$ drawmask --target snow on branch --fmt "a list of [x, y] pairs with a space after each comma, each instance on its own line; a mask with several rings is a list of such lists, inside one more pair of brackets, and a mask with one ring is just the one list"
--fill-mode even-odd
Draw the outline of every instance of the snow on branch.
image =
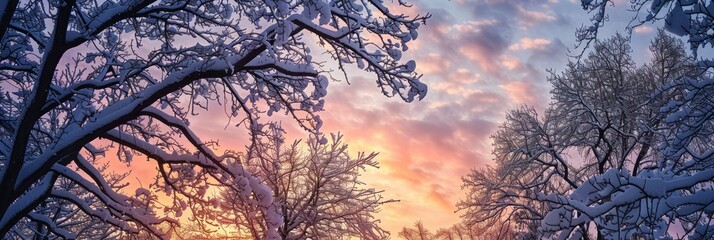
[[[0, 90], [0, 156], [0, 188], [4, 190], [0, 200], [0, 235], [51, 232], [57, 235], [76, 234], [77, 238], [97, 236], [81, 236], [76, 228], [44, 221], [65, 202], [74, 206], [72, 214], [79, 214], [81, 208], [88, 220], [108, 214], [109, 227], [95, 228], [98, 233], [115, 234], [117, 228], [135, 233], [147, 230], [153, 235], [165, 237], [169, 214], [176, 216], [189, 208], [195, 216], [217, 201], [205, 192], [211, 187], [242, 181], [251, 188], [240, 196], [247, 201], [255, 201], [260, 212], [277, 212], [272, 202], [274, 192], [242, 165], [242, 156], [231, 150], [222, 155], [214, 153], [215, 142], [202, 140], [190, 125], [191, 117], [218, 104], [225, 108], [227, 117], [239, 119], [237, 127], [248, 129], [247, 139], [253, 140], [267, 129], [264, 119], [276, 113], [290, 114], [307, 132], [318, 133], [322, 123], [318, 112], [323, 111], [329, 82], [336, 79], [322, 57], [333, 58], [347, 80], [347, 63], [372, 73], [385, 96], [398, 96], [407, 101], [423, 98], [428, 90], [416, 72], [416, 62], [401, 59], [408, 43], [418, 37], [417, 29], [430, 15], [410, 17], [398, 13], [405, 3], [389, 8], [380, 1], [210, 1], [122, 0], [116, 1], [60, 0], [10, 1], [0, 3]], [[110, 174], [101, 162], [117, 161], [129, 165], [136, 153], [156, 163], [155, 180], [147, 189], [150, 194], [131, 195], [119, 190], [129, 186], [124, 177]], [[270, 213], [263, 223], [266, 238], [276, 238], [281, 216]], [[156, 207], [159, 192], [170, 196], [171, 202], [161, 211], [138, 211]], [[97, 205], [109, 206], [110, 212], [98, 212]], [[117, 152], [116, 157], [103, 155], [105, 151]], [[125, 206], [126, 201], [136, 205]]]
[[[650, 46], [652, 61], [638, 67], [629, 55], [631, 51], [626, 37], [617, 34], [609, 39], [596, 41], [592, 52], [568, 64], [563, 73], [552, 73], [548, 79], [552, 86], [553, 101], [541, 118], [531, 106], [509, 111], [503, 124], [493, 136], [495, 165], [484, 169], [475, 170], [463, 179], [468, 198], [460, 202], [459, 208], [466, 211], [465, 219], [470, 224], [514, 223], [510, 238], [579, 239], [589, 235], [601, 239], [655, 239], [675, 237], [679, 228], [685, 232], [681, 237], [697, 238], [711, 238], [711, 215], [714, 211], [711, 185], [714, 178], [714, 145], [711, 140], [714, 133], [714, 83], [711, 70], [686, 53], [684, 43], [660, 29]], [[582, 1], [588, 4], [604, 4], [608, 1]]]

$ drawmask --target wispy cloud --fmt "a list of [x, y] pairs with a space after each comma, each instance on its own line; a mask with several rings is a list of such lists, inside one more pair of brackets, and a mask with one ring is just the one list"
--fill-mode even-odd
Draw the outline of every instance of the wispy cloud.
[[543, 49], [547, 46], [551, 44], [551, 41], [547, 39], [541, 38], [531, 38], [525, 37], [527, 38], [522, 38], [518, 43], [514, 44], [509, 47], [510, 50], [519, 50], [538, 49]]

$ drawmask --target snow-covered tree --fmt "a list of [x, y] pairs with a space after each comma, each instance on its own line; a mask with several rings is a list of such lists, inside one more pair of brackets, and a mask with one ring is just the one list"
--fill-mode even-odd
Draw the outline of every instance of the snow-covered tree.
[[[77, 239], [104, 239], [121, 237], [122, 231], [98, 218], [94, 218], [88, 215], [75, 205], [67, 200], [59, 198], [48, 198], [36, 208], [36, 210], [20, 221], [13, 230], [13, 234], [22, 239], [55, 239], [61, 236], [54, 232], [63, 230], [74, 234]], [[68, 179], [59, 177], [55, 184], [55, 188], [72, 193], [83, 199], [90, 205], [101, 208], [101, 201], [80, 186], [76, 183]], [[109, 173], [105, 177], [110, 185], [115, 185], [118, 190], [127, 185], [122, 183], [128, 175], [127, 173], [118, 174], [114, 173]], [[97, 165], [102, 170], [106, 169], [110, 166], [106, 163]]]
[[[342, 135], [331, 135], [329, 142], [319, 142], [328, 140], [313, 137], [304, 143], [297, 141], [290, 144], [285, 143], [282, 130], [273, 124], [272, 130], [258, 140], [253, 150], [246, 155], [244, 166], [274, 191], [274, 204], [276, 210], [282, 218], [282, 223], [278, 231], [281, 239], [386, 239], [389, 233], [379, 227], [373, 216], [382, 204], [395, 201], [382, 198], [380, 191], [367, 187], [360, 181], [359, 176], [366, 168], [377, 167], [376, 153], [358, 153], [355, 158], [348, 154], [347, 145], [342, 142]], [[266, 232], [259, 219], [266, 218], [255, 205], [240, 198], [242, 194], [234, 188], [226, 188], [221, 194], [217, 215], [207, 223], [217, 225], [224, 229], [238, 229], [230, 238], [258, 239]], [[238, 189], [245, 191], [241, 185]]]
[[598, 239], [656, 238], [669, 235], [671, 229], [684, 229], [683, 236], [711, 238], [713, 232], [710, 223], [714, 199], [709, 196], [714, 172], [713, 118], [714, 102], [711, 74], [698, 68], [693, 58], [686, 56], [682, 42], [660, 30], [650, 47], [654, 57], [651, 62], [638, 68], [629, 56], [631, 51], [627, 39], [619, 34], [605, 41], [596, 41], [592, 52], [578, 62], [571, 62], [563, 73], [550, 75], [553, 101], [541, 118], [533, 107], [526, 106], [509, 111], [505, 122], [493, 136], [495, 165], [486, 169], [476, 170], [464, 178], [464, 185], [468, 192], [467, 198], [459, 203], [468, 222], [511, 222], [526, 238], [588, 238], [596, 235]]
[[458, 223], [448, 228], [439, 228], [434, 235], [434, 239], [439, 240], [477, 240], [500, 239], [515, 239], [511, 228], [507, 223], [499, 226], [487, 226], [483, 224], [470, 225], [461, 223]]
[[434, 237], [433, 233], [426, 228], [421, 221], [416, 221], [413, 226], [413, 228], [407, 227], [403, 227], [401, 231], [399, 232], [399, 236], [407, 240], [430, 240]]
[[428, 229], [419, 220], [410, 227], [403, 227], [398, 236], [402, 239], [413, 240], [479, 240], [502, 239], [513, 239], [517, 238], [512, 233], [512, 228], [506, 224], [507, 225], [495, 226], [487, 226], [484, 224], [477, 224], [471, 225], [460, 223], [455, 224], [449, 227], [440, 228], [434, 233]]
[[[160, 225], [177, 225], [176, 218], [186, 211], [196, 212], [214, 200], [205, 193], [210, 186], [228, 186], [238, 181], [250, 186], [250, 191], [243, 191], [239, 197], [257, 205], [262, 212], [275, 212], [272, 190], [243, 168], [235, 152], [215, 153], [214, 142], [201, 140], [189, 125], [189, 118], [212, 105], [221, 104], [229, 117], [235, 118], [239, 126], [254, 135], [264, 130], [265, 125], [259, 118], [278, 112], [287, 114], [308, 131], [317, 132], [322, 123], [316, 113], [323, 109], [327, 86], [331, 79], [330, 69], [339, 69], [347, 76], [345, 65], [350, 64], [373, 74], [384, 95], [400, 97], [406, 101], [424, 97], [427, 90], [416, 73], [414, 61], [401, 61], [401, 54], [418, 34], [417, 29], [429, 16], [406, 17], [394, 10], [408, 4], [402, 2], [386, 5], [381, 1], [332, 0], [326, 1], [132, 0], [91, 1], [86, 0], [7, 0], [0, 3], [0, 176], [0, 235], [15, 236], [18, 224], [24, 221], [39, 221], [57, 236], [72, 238], [78, 233], [63, 230], [49, 217], [38, 217], [48, 199], [60, 199], [72, 204], [86, 214], [126, 232], [136, 234], [143, 231], [164, 238], [169, 237]], [[156, 166], [156, 181], [134, 191], [122, 191], [110, 184], [92, 160], [95, 156], [115, 152], [99, 150], [108, 142], [115, 147], [118, 161], [129, 164], [138, 157], [145, 157]], [[277, 238], [282, 216], [269, 214], [262, 224], [266, 230], [264, 238]], [[58, 187], [58, 179], [74, 182], [99, 202], [89, 202], [75, 193]], [[172, 199], [157, 206], [158, 193]], [[329, 56], [332, 61], [321, 60], [317, 56]]]
[[[663, 20], [665, 29], [669, 32], [681, 36], [686, 36], [692, 52], [696, 55], [698, 50], [707, 46], [714, 46], [714, 36], [711, 32], [714, 27], [714, 3], [710, 0], [637, 0], [627, 1], [620, 4], [615, 4], [613, 0], [581, 0], [581, 4], [584, 10], [591, 14], [591, 24], [584, 26], [576, 30], [576, 35], [579, 42], [588, 45], [593, 41], [597, 39], [600, 28], [604, 26], [608, 18], [607, 12], [609, 7], [625, 7], [635, 14], [627, 28], [630, 33], [634, 28], [650, 23], [654, 23]], [[704, 61], [710, 66], [714, 65], [711, 61]]]

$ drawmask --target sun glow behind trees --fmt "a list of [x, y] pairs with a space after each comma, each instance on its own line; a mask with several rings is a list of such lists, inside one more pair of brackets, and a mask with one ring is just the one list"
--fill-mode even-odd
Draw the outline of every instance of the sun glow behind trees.
[[[305, 130], [316, 134], [323, 123], [317, 113], [322, 110], [330, 76], [321, 63], [312, 59], [312, 54], [325, 53], [340, 65], [353, 64], [372, 75], [385, 96], [398, 96], [406, 101], [424, 98], [426, 87], [415, 72], [415, 61], [401, 59], [401, 52], [408, 50], [407, 43], [417, 37], [417, 29], [428, 16], [395, 15], [379, 1], [366, 2], [338, 1], [329, 4], [322, 1], [293, 2], [275, 1], [140, 1], [98, 2], [81, 1], [4, 1], [3, 18], [13, 19], [0, 24], [3, 44], [2, 67], [4, 94], [0, 100], [3, 105], [1, 186], [5, 194], [0, 197], [0, 233], [19, 236], [36, 232], [74, 239], [77, 233], [67, 232], [47, 218], [33, 217], [47, 199], [67, 200], [86, 215], [101, 219], [123, 232], [168, 237], [164, 225], [177, 226], [176, 218], [189, 209], [197, 217], [216, 200], [206, 195], [209, 187], [218, 185], [236, 188], [240, 198], [256, 207], [266, 217], [259, 223], [265, 230], [260, 237], [277, 238], [282, 215], [276, 211], [271, 189], [242, 166], [240, 153], [228, 151], [218, 155], [212, 148], [213, 142], [201, 140], [189, 125], [191, 115], [213, 103], [223, 104], [226, 110], [248, 134], [250, 152], [269, 124], [262, 119], [279, 112], [287, 114]], [[119, 192], [93, 164], [106, 150], [91, 145], [98, 137], [117, 144], [117, 159], [127, 164], [145, 156], [158, 167], [157, 180], [133, 192]], [[80, 198], [77, 194], [52, 187], [58, 178], [77, 183], [91, 198]], [[311, 34], [320, 40], [317, 49], [302, 42], [302, 34]], [[160, 191], [173, 199], [159, 203], [153, 191]], [[194, 45], [186, 44], [186, 38], [201, 38]], [[99, 200], [99, 207], [86, 204], [91, 199]]]

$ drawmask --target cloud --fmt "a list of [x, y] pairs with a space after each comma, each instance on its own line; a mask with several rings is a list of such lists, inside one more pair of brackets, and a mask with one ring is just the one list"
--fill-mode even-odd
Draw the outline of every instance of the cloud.
[[525, 9], [525, 8], [520, 7], [518, 8], [521, 18], [519, 22], [520, 26], [524, 26], [529, 27], [545, 22], [551, 22], [556, 20], [556, 17], [551, 13], [532, 10]]
[[499, 58], [502, 66], [503, 66], [508, 70], [512, 70], [516, 69], [520, 67], [521, 63], [519, 59], [512, 56], [507, 55], [503, 55]]
[[654, 31], [654, 28], [650, 26], [645, 25], [641, 25], [635, 28], [634, 28], [633, 32], [643, 34], [650, 33]]
[[466, 68], [460, 68], [456, 69], [450, 68], [452, 69], [446, 69], [442, 72], [444, 72], [447, 80], [435, 82], [429, 87], [433, 90], [435, 90], [436, 94], [445, 93], [449, 95], [453, 95], [464, 96], [474, 91], [473, 86], [471, 85], [479, 83], [482, 79], [481, 74], [473, 72]]
[[418, 62], [419, 62], [418, 68], [421, 73], [428, 74], [442, 74], [447, 72], [451, 69], [452, 63], [452, 58], [446, 58], [439, 54], [435, 53], [430, 53], [425, 56], [420, 58]]
[[520, 50], [539, 49], [543, 49], [552, 43], [551, 42], [551, 41], [547, 39], [541, 38], [531, 38], [525, 37], [527, 38], [522, 38], [519, 42], [510, 46], [509, 49], [515, 51]]
[[510, 41], [509, 37], [505, 35], [500, 23], [493, 23], [493, 24], [471, 25], [463, 30], [459, 31], [459, 51], [465, 55], [469, 59], [473, 61], [483, 70], [492, 74], [496, 74], [500, 69], [496, 60], [508, 47]]
[[557, 21], [559, 16], [550, 9], [550, 6], [557, 3], [552, 1], [546, 2], [535, 0], [518, 1], [500, 0], [477, 0], [475, 1], [458, 1], [457, 3], [472, 10], [473, 17], [477, 19], [486, 18], [497, 19], [505, 22], [509, 22], [521, 27], [530, 27], [543, 23]]
[[538, 47], [529, 48], [531, 55], [527, 61], [534, 62], [532, 61], [543, 62], [556, 62], [556, 64], [562, 64], [563, 60], [567, 59], [568, 47], [558, 38], [553, 38], [555, 39], [547, 40], [548, 44], [540, 46], [534, 45]]
[[544, 105], [542, 99], [539, 89], [530, 82], [524, 81], [519, 81], [515, 82], [512, 82], [501, 85], [501, 88], [506, 91], [513, 102], [525, 104], [532, 106], [536, 106], [537, 109], [543, 109]]

